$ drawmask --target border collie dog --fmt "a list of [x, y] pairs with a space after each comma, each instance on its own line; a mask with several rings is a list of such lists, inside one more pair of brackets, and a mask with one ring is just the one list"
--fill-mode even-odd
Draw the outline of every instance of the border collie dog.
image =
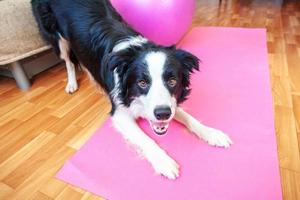
[[136, 122], [136, 118], [143, 118], [149, 121], [151, 127], [156, 134], [163, 135], [167, 131], [170, 120], [174, 119], [186, 126], [191, 132], [211, 145], [228, 148], [232, 143], [231, 139], [221, 131], [203, 125], [179, 106], [187, 97], [190, 92], [190, 76], [193, 70], [198, 70], [199, 59], [190, 53], [172, 46], [168, 47], [157, 45], [145, 38], [124, 22], [108, 0], [31, 0], [32, 8], [42, 36], [47, 42], [51, 44], [58, 55], [65, 61], [68, 75], [68, 81], [65, 89], [66, 93], [73, 93], [79, 88], [76, 79], [75, 67], [79, 65], [83, 66], [94, 81], [101, 86], [109, 97], [112, 105], [111, 115], [115, 127], [129, 143], [136, 147], [139, 151], [150, 163], [156, 172], [170, 179], [176, 179], [179, 175], [179, 165], [149, 137], [143, 132]]

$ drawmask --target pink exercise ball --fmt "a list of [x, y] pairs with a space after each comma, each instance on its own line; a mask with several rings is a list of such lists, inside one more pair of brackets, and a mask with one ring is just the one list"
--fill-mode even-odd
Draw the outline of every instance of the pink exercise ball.
[[192, 21], [193, 14], [195, 10], [195, 0], [111, 0], [112, 4], [115, 8], [120, 14], [126, 22], [130, 25], [137, 31], [144, 35], [145, 37], [158, 44], [165, 45], [172, 45], [177, 43], [183, 36], [187, 31]]

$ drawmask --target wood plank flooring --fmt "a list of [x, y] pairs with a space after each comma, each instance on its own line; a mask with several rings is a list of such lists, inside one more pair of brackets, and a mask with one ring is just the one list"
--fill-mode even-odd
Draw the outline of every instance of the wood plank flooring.
[[[71, 95], [65, 93], [66, 75], [64, 64], [61, 64], [35, 77], [32, 86], [29, 91], [25, 92], [20, 91], [12, 79], [0, 77], [0, 199], [34, 199], [38, 200], [47, 199], [77, 199], [88, 200], [101, 198], [62, 182], [53, 177], [67, 158], [79, 149], [105, 119], [110, 109], [109, 101], [94, 86], [83, 72], [79, 72], [79, 81], [80, 87], [79, 91]], [[268, 48], [274, 107], [279, 160], [280, 164], [281, 182], [283, 190], [283, 196], [285, 200], [300, 200], [300, 194], [300, 89], [300, 1], [294, 0], [220, 0], [198, 0], [196, 13], [193, 22], [193, 26], [224, 26], [262, 28], [267, 28], [268, 36]]]

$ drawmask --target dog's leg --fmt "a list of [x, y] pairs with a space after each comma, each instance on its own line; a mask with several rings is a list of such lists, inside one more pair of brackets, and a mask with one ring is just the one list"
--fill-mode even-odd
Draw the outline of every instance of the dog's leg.
[[179, 107], [177, 107], [175, 115], [175, 119], [184, 125], [192, 132], [200, 138], [207, 142], [209, 144], [215, 146], [228, 148], [233, 143], [229, 137], [229, 136], [222, 132], [222, 131], [208, 127], [202, 124], [192, 116]]
[[116, 128], [123, 136], [129, 143], [138, 148], [137, 150], [150, 162], [156, 172], [165, 176], [170, 179], [176, 179], [179, 175], [179, 167], [177, 163], [149, 137], [143, 132], [137, 124], [133, 116], [131, 116], [126, 108], [118, 108], [115, 112], [112, 118], [113, 118], [114, 125]]
[[65, 91], [68, 93], [74, 93], [78, 88], [78, 86], [76, 78], [76, 72], [75, 67], [71, 60], [70, 59], [70, 50], [68, 41], [66, 40], [61, 36], [60, 35], [59, 43], [60, 55], [61, 59], [62, 59], [65, 61], [66, 65], [68, 78], [68, 82], [65, 88]]

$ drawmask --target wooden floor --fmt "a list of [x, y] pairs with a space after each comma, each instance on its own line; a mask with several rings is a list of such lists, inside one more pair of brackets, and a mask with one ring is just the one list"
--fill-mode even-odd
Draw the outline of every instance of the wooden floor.
[[[0, 77], [0, 199], [35, 199], [39, 200], [48, 199], [102, 199], [80, 189], [73, 187], [54, 178], [55, 174], [69, 156], [76, 152], [104, 120], [110, 108], [108, 102], [104, 96], [99, 93], [82, 72], [79, 73], [80, 91], [70, 96], [63, 91], [66, 83], [66, 76], [63, 63], [35, 77], [32, 88], [27, 92], [20, 92], [13, 80]], [[268, 47], [275, 115], [278, 151], [284, 200], [300, 200], [300, 133], [299, 129], [300, 119], [300, 1], [260, 0], [246, 0], [242, 1], [232, 0], [222, 0], [220, 4], [218, 0], [198, 0], [194, 25], [211, 26], [258, 27], [266, 27], [268, 31]]]

